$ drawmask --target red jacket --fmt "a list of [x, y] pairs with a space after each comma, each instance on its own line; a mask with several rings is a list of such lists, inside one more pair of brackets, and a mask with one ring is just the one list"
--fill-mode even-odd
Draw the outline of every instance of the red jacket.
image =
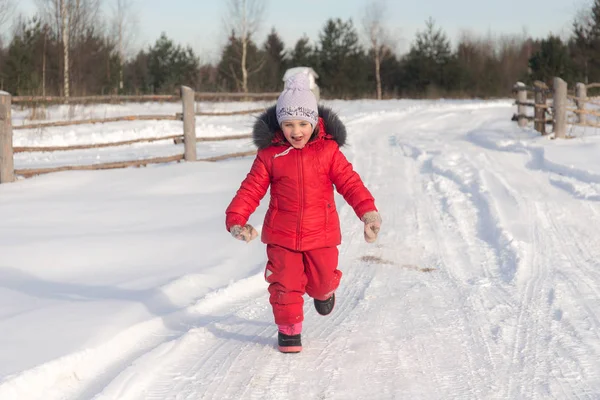
[[340, 223], [334, 200], [333, 185], [354, 210], [360, 219], [367, 211], [376, 210], [374, 199], [339, 148], [345, 143], [346, 134], [345, 127], [333, 112], [323, 107], [319, 107], [319, 133], [312, 138], [303, 149], [294, 149], [285, 139], [276, 120], [275, 107], [271, 107], [255, 123], [253, 132], [254, 142], [259, 150], [250, 171], [226, 211], [226, 226], [228, 231], [234, 225], [245, 225], [251, 215], [256, 209], [270, 186], [270, 202], [262, 230], [262, 241], [267, 244], [275, 244], [292, 250], [303, 251], [319, 248], [336, 246], [341, 243]]

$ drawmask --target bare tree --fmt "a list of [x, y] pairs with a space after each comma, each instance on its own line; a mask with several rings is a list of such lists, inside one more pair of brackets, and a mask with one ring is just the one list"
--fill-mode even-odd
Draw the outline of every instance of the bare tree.
[[384, 53], [388, 39], [384, 24], [384, 20], [386, 8], [384, 1], [378, 0], [370, 3], [365, 7], [365, 11], [362, 23], [374, 60], [377, 99], [382, 100], [381, 66], [382, 56]]
[[46, 96], [46, 90], [47, 70], [47, 66], [46, 68], [47, 60], [47, 50], [48, 34], [49, 28], [47, 24], [45, 24], [43, 30], [44, 40], [43, 38], [42, 61], [42, 96]]
[[64, 78], [63, 82], [64, 86], [64, 97], [70, 97], [69, 86], [69, 24], [69, 20], [67, 10], [67, 0], [60, 0], [61, 30], [62, 41], [63, 45], [64, 59]]
[[[44, 21], [50, 28], [54, 32], [58, 35], [63, 47], [63, 56], [64, 61], [63, 70], [64, 74], [63, 83], [64, 97], [70, 97], [71, 66], [73, 60], [71, 56], [71, 51], [74, 47], [77, 50], [80, 44], [84, 42], [86, 32], [99, 26], [98, 22], [98, 18], [100, 11], [101, 0], [36, 0], [39, 13]], [[82, 57], [82, 51], [75, 51], [72, 53], [77, 57]]]
[[[58, 35], [59, 39], [62, 44], [63, 56], [63, 95], [68, 98], [70, 94], [69, 79], [70, 81], [69, 70], [70, 59], [69, 54], [69, 25], [70, 17], [69, 9], [70, 7], [69, 0], [36, 0], [39, 13], [45, 22], [45, 26], [49, 28]], [[43, 76], [45, 71], [45, 62], [43, 68]], [[43, 78], [43, 85], [45, 85], [45, 75]], [[45, 93], [45, 86], [43, 90]]]
[[234, 32], [236, 36], [240, 38], [241, 44], [240, 66], [242, 75], [241, 80], [241, 88], [244, 93], [248, 93], [248, 78], [251, 73], [257, 72], [262, 65], [258, 67], [255, 71], [249, 71], [247, 63], [248, 49], [248, 45], [253, 34], [258, 31], [265, 9], [264, 0], [228, 0], [228, 13], [225, 22], [229, 32]]
[[1, 29], [3, 25], [9, 19], [13, 11], [13, 4], [11, 0], [0, 0], [0, 27]]
[[123, 90], [124, 85], [123, 80], [123, 65], [126, 57], [125, 55], [133, 39], [133, 34], [137, 23], [133, 9], [131, 0], [115, 0], [112, 18], [112, 34], [117, 44], [119, 60], [119, 90]]

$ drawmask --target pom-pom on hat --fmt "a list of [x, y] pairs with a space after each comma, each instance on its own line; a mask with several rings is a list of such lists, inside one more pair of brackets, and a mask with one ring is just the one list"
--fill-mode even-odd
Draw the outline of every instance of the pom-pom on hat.
[[302, 72], [292, 76], [286, 80], [284, 88], [277, 101], [276, 110], [277, 121], [280, 125], [287, 120], [303, 120], [309, 122], [314, 129], [318, 121], [318, 111], [316, 97], [310, 89], [310, 85], [309, 78]]

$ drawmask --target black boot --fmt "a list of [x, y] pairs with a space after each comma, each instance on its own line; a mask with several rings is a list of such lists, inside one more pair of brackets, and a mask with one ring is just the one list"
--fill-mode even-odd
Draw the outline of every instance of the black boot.
[[301, 334], [292, 335], [288, 335], [278, 332], [278, 348], [280, 352], [285, 353], [299, 353], [302, 349], [301, 338]]
[[326, 300], [320, 300], [314, 299], [314, 303], [316, 311], [321, 315], [327, 315], [331, 313], [335, 305], [335, 292], [334, 294], [333, 294]]

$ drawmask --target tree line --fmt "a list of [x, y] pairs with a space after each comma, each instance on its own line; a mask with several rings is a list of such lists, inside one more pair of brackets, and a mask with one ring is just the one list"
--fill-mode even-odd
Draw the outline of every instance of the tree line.
[[[552, 35], [539, 40], [526, 35], [481, 36], [464, 33], [454, 47], [442, 28], [430, 18], [415, 36], [407, 53], [400, 55], [395, 52], [393, 42], [383, 29], [381, 9], [370, 8], [361, 24], [337, 18], [327, 19], [314, 42], [304, 35], [291, 48], [287, 48], [274, 26], [262, 42], [257, 36], [257, 25], [243, 25], [253, 21], [248, 14], [246, 1], [243, 8], [233, 7], [229, 37], [216, 63], [202, 63], [192, 48], [178, 45], [164, 33], [151, 45], [129, 58], [125, 57], [124, 44], [127, 28], [127, 0], [116, 0], [117, 6], [112, 19], [104, 21], [100, 9], [100, 0], [37, 0], [39, 11], [34, 17], [19, 19], [9, 38], [0, 44], [0, 89], [15, 95], [46, 95], [151, 94], [174, 93], [182, 83], [203, 92], [276, 92], [283, 88], [282, 76], [286, 69], [295, 66], [311, 66], [317, 73], [322, 96], [332, 98], [389, 97], [497, 97], [510, 95], [512, 86], [518, 81], [529, 83], [539, 79], [550, 84], [554, 76], [560, 76], [568, 82], [600, 82], [600, 0], [596, 0], [573, 21], [569, 38]], [[10, 0], [0, 0], [0, 24], [6, 21]], [[229, 5], [236, 6], [240, 1], [231, 1]]]

